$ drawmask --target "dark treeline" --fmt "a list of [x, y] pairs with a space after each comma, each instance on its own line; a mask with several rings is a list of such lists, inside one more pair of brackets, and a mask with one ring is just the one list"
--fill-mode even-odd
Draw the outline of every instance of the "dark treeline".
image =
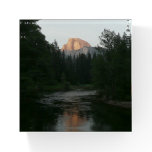
[[55, 77], [55, 73], [53, 71], [54, 68], [52, 58], [54, 57], [53, 54], [54, 51], [57, 57], [58, 53], [55, 49], [53, 44], [50, 45], [45, 39], [45, 36], [40, 32], [41, 28], [37, 25], [35, 20], [21, 20], [20, 23], [20, 74], [20, 89], [21, 101], [27, 101], [32, 98], [38, 97], [39, 93], [44, 91], [44, 87], [42, 87], [46, 84], [52, 84]]
[[[66, 78], [66, 82], [67, 81], [74, 85], [84, 84], [88, 84], [91, 83], [91, 65], [92, 59], [91, 54], [86, 55], [82, 54], [80, 54], [80, 55], [76, 57], [74, 56], [75, 57], [68, 56], [64, 57], [64, 69], [63, 73]], [[96, 57], [94, 54], [94, 58]], [[61, 53], [64, 54], [64, 53], [65, 52]]]
[[76, 57], [74, 56], [65, 56], [64, 51], [60, 51], [60, 50], [56, 41], [50, 44], [45, 40], [45, 36], [41, 32], [41, 28], [36, 24], [36, 20], [21, 20], [20, 23], [20, 95], [22, 102], [34, 99], [45, 92], [50, 92], [65, 89], [69, 89], [71, 85], [92, 84], [99, 90], [100, 94], [107, 98], [125, 100], [130, 100], [131, 96], [131, 49], [126, 47], [126, 37], [125, 33], [122, 37], [118, 34], [115, 34], [113, 31], [105, 30], [100, 37], [100, 41], [102, 46], [97, 48], [101, 53], [97, 55], [94, 54], [92, 58], [90, 54], [86, 55], [82, 54]]
[[[101, 95], [107, 98], [106, 99], [127, 100], [131, 101], [131, 40], [129, 36], [128, 38], [125, 32], [122, 37], [118, 34], [117, 34], [113, 31], [108, 30], [104, 30], [99, 38], [100, 38], [100, 43], [105, 49], [106, 50], [102, 52], [102, 55], [98, 55], [96, 59], [93, 64], [93, 76], [95, 85], [97, 86], [100, 91], [100, 95]], [[100, 50], [100, 46], [98, 49]]]

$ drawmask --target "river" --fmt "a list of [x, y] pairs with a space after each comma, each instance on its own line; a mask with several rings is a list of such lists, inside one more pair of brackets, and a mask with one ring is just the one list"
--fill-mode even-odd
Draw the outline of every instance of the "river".
[[25, 131], [56, 131], [60, 132], [65, 131], [72, 131], [76, 132], [81, 131], [81, 132], [86, 131], [84, 132], [91, 131], [131, 131], [131, 109], [127, 109], [114, 106], [108, 105], [98, 100], [95, 90], [73, 90], [75, 91], [57, 92], [46, 95], [41, 99], [36, 102], [38, 103], [34, 105], [29, 112], [28, 119], [27, 117], [28, 122], [25, 121], [22, 125]]

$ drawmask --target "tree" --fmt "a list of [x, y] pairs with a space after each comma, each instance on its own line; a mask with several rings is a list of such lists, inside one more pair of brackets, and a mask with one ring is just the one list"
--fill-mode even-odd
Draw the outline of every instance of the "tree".
[[125, 34], [121, 37], [118, 32], [116, 35], [114, 31], [106, 30], [104, 30], [99, 38], [100, 38], [100, 44], [107, 50], [103, 53], [98, 55], [94, 61], [93, 64], [93, 72], [94, 82], [99, 89], [102, 95], [107, 97], [105, 98], [107, 98], [123, 100], [130, 100], [131, 98], [131, 49], [126, 47]]
[[99, 36], [100, 41], [100, 45], [110, 51], [111, 50], [114, 48], [114, 38], [116, 35], [114, 31], [109, 31], [111, 30], [104, 29], [104, 30], [101, 34], [101, 36]]
[[21, 102], [28, 101], [28, 100], [36, 97], [40, 94], [42, 94], [45, 89], [46, 84], [47, 85], [51, 85], [57, 81], [59, 76], [56, 77], [56, 73], [58, 73], [58, 68], [56, 69], [54, 68], [56, 64], [57, 63], [53, 62], [54, 58], [53, 59], [54, 55], [56, 58], [55, 59], [60, 57], [60, 55], [59, 50], [57, 53], [55, 46], [50, 44], [45, 40], [45, 36], [40, 32], [41, 28], [37, 25], [36, 20], [21, 20], [20, 23], [20, 78]]

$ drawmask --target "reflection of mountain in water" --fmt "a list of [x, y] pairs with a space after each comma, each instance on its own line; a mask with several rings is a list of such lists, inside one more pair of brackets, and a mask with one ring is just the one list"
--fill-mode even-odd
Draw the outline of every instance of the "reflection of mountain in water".
[[68, 131], [79, 131], [79, 128], [81, 128], [81, 126], [85, 125], [87, 123], [87, 119], [82, 117], [78, 116], [78, 112], [73, 114], [70, 112], [64, 112], [64, 118], [65, 122], [64, 120], [65, 130]]

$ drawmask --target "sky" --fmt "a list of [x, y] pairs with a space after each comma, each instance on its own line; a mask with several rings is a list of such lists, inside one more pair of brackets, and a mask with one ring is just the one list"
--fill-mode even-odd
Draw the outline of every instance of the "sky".
[[[99, 37], [104, 29], [108, 29], [113, 30], [117, 33], [119, 32], [121, 36], [125, 31], [128, 23], [128, 22], [126, 19], [112, 20], [97, 20], [93, 19], [95, 20], [40, 20], [37, 22], [40, 27], [41, 27], [41, 31], [45, 36], [47, 41], [51, 43], [56, 39], [60, 48], [62, 48], [63, 45], [66, 44], [69, 38], [78, 38], [82, 39], [86, 41], [92, 46], [97, 46], [98, 43], [99, 45]], [[131, 24], [131, 21], [129, 21], [129, 25]]]

